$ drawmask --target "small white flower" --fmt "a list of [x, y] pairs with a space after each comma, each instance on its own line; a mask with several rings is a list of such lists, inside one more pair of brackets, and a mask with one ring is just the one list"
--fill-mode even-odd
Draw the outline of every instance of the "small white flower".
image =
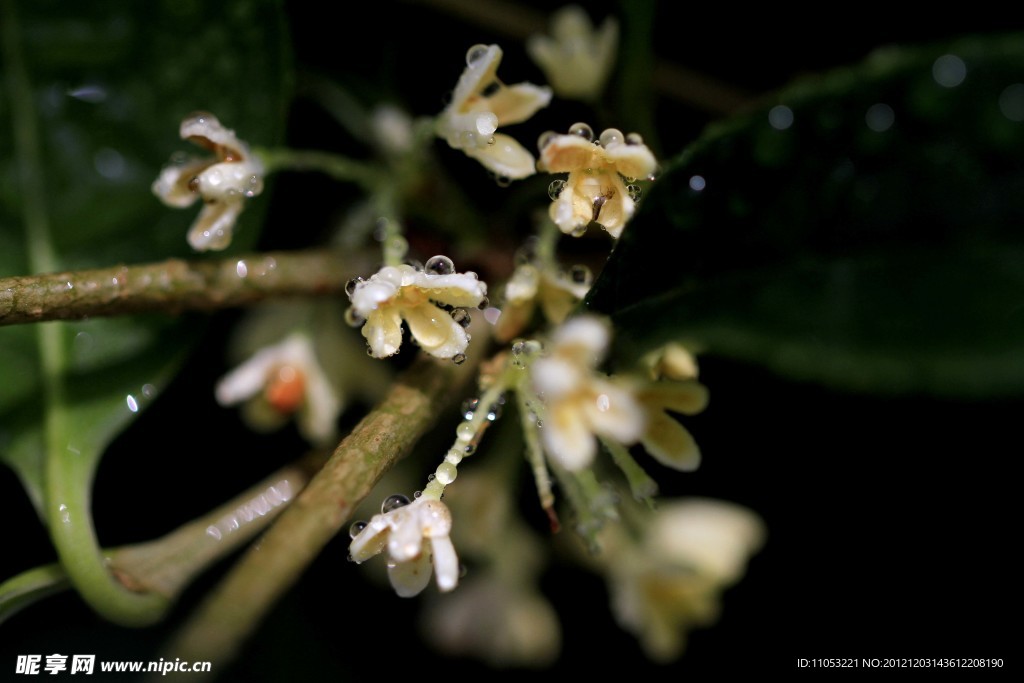
[[409, 265], [386, 266], [367, 280], [358, 281], [351, 292], [352, 311], [357, 318], [366, 320], [361, 329], [373, 356], [379, 358], [391, 356], [399, 350], [402, 340], [402, 320], [406, 322], [414, 339], [428, 353], [438, 358], [449, 359], [465, 353], [469, 339], [464, 327], [442, 305], [460, 308], [478, 307], [486, 297], [487, 287], [473, 272], [455, 273], [447, 257], [434, 257], [428, 261], [428, 272]]
[[708, 402], [708, 392], [705, 386], [695, 380], [675, 381], [666, 380], [639, 382], [633, 390], [645, 413], [645, 427], [640, 439], [642, 445], [649, 454], [665, 466], [682, 471], [694, 471], [699, 466], [701, 458], [699, 447], [689, 431], [677, 420], [665, 411], [669, 410], [686, 415], [694, 415], [704, 410]]
[[374, 515], [362, 530], [353, 537], [350, 547], [350, 557], [357, 563], [363, 562], [387, 549], [389, 579], [400, 597], [412, 597], [421, 592], [429, 582], [432, 564], [439, 590], [450, 591], [457, 586], [459, 571], [458, 559], [449, 535], [452, 527], [451, 515], [446, 505], [439, 500], [421, 497], [409, 503], [405, 496], [393, 496], [385, 501], [380, 514]]
[[276, 345], [263, 348], [220, 380], [215, 389], [216, 400], [222, 407], [245, 403], [247, 421], [255, 428], [267, 430], [278, 428], [292, 415], [296, 415], [299, 429], [305, 439], [319, 445], [327, 445], [334, 439], [337, 419], [342, 407], [340, 396], [327, 378], [317, 359], [312, 343], [305, 334], [294, 333]]
[[721, 591], [741, 578], [748, 558], [761, 547], [764, 537], [764, 525], [754, 513], [740, 506], [720, 501], [694, 499], [663, 503], [646, 529], [640, 544], [621, 538], [611, 539], [608, 545], [609, 578], [613, 611], [620, 624], [640, 638], [645, 649], [654, 660], [666, 661], [681, 655], [688, 631], [694, 627], [711, 625], [718, 616]]
[[594, 372], [594, 368], [603, 358], [610, 340], [610, 330], [606, 320], [593, 316], [581, 316], [569, 320], [555, 331], [548, 354], [531, 364], [531, 381], [546, 407], [541, 436], [546, 452], [568, 470], [577, 471], [586, 467], [592, 462], [597, 449], [595, 434], [627, 445], [634, 443], [643, 435], [646, 424], [644, 411], [629, 386]]
[[223, 127], [214, 115], [203, 112], [193, 114], [183, 120], [180, 129], [181, 138], [192, 142], [214, 153], [214, 157], [201, 159], [191, 158], [180, 164], [176, 163], [166, 166], [152, 186], [152, 191], [167, 205], [180, 208], [192, 205], [197, 199], [202, 198], [204, 206], [188, 233], [188, 241], [197, 251], [222, 250], [230, 244], [235, 223], [244, 206], [244, 200], [262, 192], [264, 169], [259, 160], [252, 155], [247, 145], [237, 138], [234, 131]]
[[563, 8], [554, 14], [551, 21], [551, 37], [540, 35], [529, 37], [526, 46], [527, 52], [543, 71], [556, 93], [564, 98], [593, 101], [599, 97], [612, 70], [618, 43], [618, 22], [612, 17], [606, 18], [599, 30], [594, 26], [584, 10], [580, 6], [572, 5]]
[[541, 155], [537, 165], [539, 170], [551, 173], [569, 173], [568, 177], [550, 208], [549, 215], [563, 233], [581, 236], [592, 221], [597, 223], [617, 239], [635, 211], [635, 201], [623, 178], [632, 179], [647, 178], [655, 172], [657, 165], [654, 155], [637, 134], [624, 135], [617, 129], [605, 129], [597, 141], [593, 141], [593, 132], [587, 124], [576, 123], [567, 134], [545, 133], [539, 141]]
[[574, 307], [583, 299], [590, 287], [591, 277], [587, 269], [580, 267], [566, 271], [558, 270], [553, 264], [539, 263], [525, 263], [517, 267], [505, 286], [504, 306], [495, 331], [498, 340], [508, 340], [518, 335], [528, 324], [538, 305], [548, 322], [559, 324], [566, 319]]
[[540, 592], [530, 584], [507, 579], [500, 571], [487, 571], [473, 576], [454, 594], [431, 602], [423, 617], [424, 636], [444, 653], [454, 656], [475, 656], [496, 667], [544, 667], [553, 663], [559, 653], [561, 644], [561, 629], [555, 610]]
[[436, 130], [438, 136], [444, 138], [452, 148], [460, 149], [500, 177], [520, 179], [536, 173], [534, 157], [510, 136], [495, 132], [499, 127], [524, 121], [551, 101], [551, 89], [527, 83], [508, 86], [498, 80], [496, 73], [502, 57], [502, 51], [498, 45], [476, 45], [467, 52], [467, 66], [459, 80], [450, 103], [438, 117]]

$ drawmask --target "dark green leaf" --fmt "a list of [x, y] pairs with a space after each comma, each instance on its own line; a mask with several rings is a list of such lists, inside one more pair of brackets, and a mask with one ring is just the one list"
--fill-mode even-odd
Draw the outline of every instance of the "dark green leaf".
[[[14, 6], [17, 24], [6, 28], [20, 37], [20, 47], [4, 50], [0, 111], [0, 275], [24, 275], [40, 267], [63, 270], [194, 256], [184, 239], [200, 207], [168, 209], [154, 197], [149, 187], [173, 152], [204, 153], [177, 137], [181, 118], [196, 110], [209, 110], [251, 144], [273, 145], [282, 133], [288, 83], [284, 17], [278, 2], [237, 0], [223, 3], [22, 2]], [[151, 400], [174, 371], [202, 327], [199, 322], [162, 316], [136, 316], [128, 318], [0, 328], [0, 362], [7, 371], [0, 389], [0, 459], [16, 469], [43, 514], [45, 458], [81, 459], [73, 468], [86, 492], [96, 463], [109, 441]], [[265, 196], [252, 200], [240, 220], [232, 250], [241, 250], [255, 243]], [[55, 343], [49, 366], [58, 370], [47, 386], [42, 347], [46, 333]], [[41, 261], [27, 245], [31, 238], [54, 256]], [[18, 112], [29, 113], [28, 126]], [[32, 193], [42, 199], [33, 207]]]
[[871, 391], [983, 396], [1024, 390], [1024, 35], [1001, 38], [969, 39], [944, 47], [885, 50], [859, 66], [795, 85], [747, 115], [714, 127], [665, 169], [616, 248], [587, 301], [591, 309], [612, 315], [618, 331], [618, 361], [628, 363], [653, 346], [675, 339], [707, 351], [759, 363], [792, 376]]

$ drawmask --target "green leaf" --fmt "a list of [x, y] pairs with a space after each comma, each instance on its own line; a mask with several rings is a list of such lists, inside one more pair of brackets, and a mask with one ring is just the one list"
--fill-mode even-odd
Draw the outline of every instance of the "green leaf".
[[[184, 238], [200, 207], [168, 209], [154, 197], [149, 187], [173, 152], [203, 153], [177, 137], [180, 120], [195, 110], [209, 110], [251, 144], [275, 144], [281, 136], [289, 86], [285, 27], [280, 3], [267, 1], [120, 3], [0, 2], [3, 47], [0, 98], [0, 277], [193, 256]], [[6, 370], [0, 390], [0, 459], [14, 468], [46, 522], [73, 584], [106, 616], [130, 624], [152, 618], [118, 607], [119, 596], [102, 564], [91, 523], [90, 492], [94, 470], [107, 444], [142, 410], [171, 378], [202, 329], [200, 321], [153, 315], [0, 328], [0, 362]], [[231, 250], [244, 250], [256, 240], [265, 196], [253, 200], [242, 215]]]
[[779, 373], [864, 391], [988, 396], [1024, 390], [1024, 35], [966, 40], [940, 47], [884, 50], [861, 65], [796, 84], [744, 116], [713, 127], [664, 170], [621, 239], [586, 303], [590, 309], [611, 315], [617, 327], [617, 360], [630, 363], [653, 346], [675, 339], [702, 350], [768, 366]]

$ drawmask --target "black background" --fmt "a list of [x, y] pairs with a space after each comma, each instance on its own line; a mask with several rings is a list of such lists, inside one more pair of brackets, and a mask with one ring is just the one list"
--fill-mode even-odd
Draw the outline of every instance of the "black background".
[[[685, 658], [664, 667], [647, 663], [637, 642], [614, 624], [601, 580], [556, 562], [545, 576], [543, 589], [559, 611], [564, 637], [563, 657], [556, 666], [530, 675], [553, 678], [627, 668], [632, 675], [706, 678], [723, 672], [797, 674], [796, 658], [997, 657], [1014, 664], [1009, 630], [1019, 607], [1013, 546], [1019, 544], [1013, 466], [1022, 453], [1016, 431], [1024, 398], [964, 402], [916, 396], [885, 397], [845, 394], [775, 376], [710, 354], [702, 359], [702, 378], [713, 394], [709, 410], [688, 422], [705, 454], [700, 472], [684, 476], [659, 472], [665, 493], [717, 497], [744, 504], [762, 515], [769, 531], [766, 547], [751, 560], [745, 580], [725, 593], [721, 623], [692, 633]], [[258, 440], [247, 433], [235, 414], [216, 407], [211, 388], [228, 367], [219, 352], [238, 312], [215, 314], [203, 348], [171, 387], [110, 450], [96, 476], [96, 519], [103, 544], [114, 545], [154, 537], [201, 513], [293, 457], [300, 446], [292, 430]], [[431, 669], [460, 681], [475, 676], [523, 676], [523, 672], [496, 672], [467, 659], [440, 663], [417, 635], [417, 605], [369, 585], [346, 557], [346, 538], [334, 540], [272, 614], [223, 680], [353, 680], [413, 676]], [[858, 61], [879, 45], [923, 42], [1007, 28], [994, 18], [931, 14], [897, 19], [878, 9], [831, 8], [829, 17], [762, 10], [759, 15], [660, 4], [652, 40], [659, 57], [758, 95], [803, 75]], [[381, 92], [419, 115], [439, 112], [470, 44], [500, 42], [507, 55], [500, 74], [509, 82], [543, 80], [515, 40], [422, 3], [366, 3], [325, 16], [323, 6], [296, 2], [287, 5], [299, 71], [316, 72], [349, 83], [359, 95]], [[60, 596], [20, 613], [0, 628], [4, 679], [16, 653], [96, 653], [102, 659], [155, 659], [158, 647], [223, 570], [221, 566], [190, 589], [167, 625], [133, 632], [101, 623], [73, 595]], [[262, 247], [289, 248], [313, 244], [349, 198], [326, 180], [278, 180]], [[0, 499], [13, 552], [0, 558], [1, 577], [53, 559], [44, 534], [12, 473], [0, 471]], [[321, 110], [300, 98], [290, 114], [289, 143], [297, 147], [352, 147]], [[683, 102], [664, 101], [656, 112], [663, 151], [678, 151], [712, 118]], [[438, 152], [457, 177], [478, 170], [439, 144]], [[594, 2], [593, 17], [621, 6]], [[433, 452], [424, 452], [423, 471], [433, 468]]]

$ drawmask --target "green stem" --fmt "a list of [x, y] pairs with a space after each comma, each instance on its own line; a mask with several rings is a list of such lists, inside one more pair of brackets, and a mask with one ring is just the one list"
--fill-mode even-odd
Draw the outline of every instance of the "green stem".
[[[61, 325], [39, 325], [37, 330], [43, 388], [45, 465], [45, 515], [53, 542], [71, 583], [97, 612], [118, 623], [137, 625], [151, 622], [163, 612], [166, 604], [160, 596], [135, 594], [125, 589], [107, 570], [92, 525], [89, 493], [94, 458], [92, 453], [75, 451], [71, 445], [64, 387], [66, 358]], [[58, 260], [53, 245], [44, 189], [46, 185], [41, 160], [41, 145], [34, 107], [34, 95], [23, 56], [18, 23], [13, 0], [3, 0], [2, 12], [3, 47], [9, 91], [9, 102], [20, 188], [23, 199], [22, 210], [30, 267], [36, 272], [51, 272], [57, 269]]]
[[[0, 278], [0, 326], [23, 323], [88, 318], [154, 311], [210, 310], [250, 304], [275, 296], [335, 295], [341, 293], [348, 279], [367, 272], [372, 266], [369, 258], [333, 250], [311, 250], [303, 252], [275, 252], [237, 256], [215, 261], [190, 262], [174, 259], [156, 263], [17, 277]], [[59, 336], [51, 331], [42, 343], [49, 353], [59, 356]], [[40, 330], [57, 330], [57, 326], [40, 326]]]
[[372, 191], [389, 181], [379, 167], [332, 153], [313, 150], [293, 150], [285, 148], [269, 149], [259, 148], [254, 151], [262, 161], [268, 174], [281, 170], [308, 171], [317, 171], [322, 172], [337, 180], [356, 184], [368, 191]]
[[357, 504], [368, 494], [382, 475], [433, 425], [441, 408], [468, 379], [473, 368], [442, 363], [422, 355], [394, 384], [383, 401], [356, 426], [298, 498], [261, 539], [257, 549], [250, 550], [204, 602], [169, 647], [165, 656], [217, 662], [219, 667], [229, 662], [280, 596], [287, 591], [328, 542], [344, 527]]
[[[315, 454], [283, 468], [253, 487], [216, 509], [157, 540], [106, 551], [111, 569], [123, 584], [137, 590], [145, 590], [160, 594], [171, 601], [175, 600], [189, 583], [210, 564], [240, 547], [269, 525], [304, 486], [326, 458]], [[26, 571], [0, 584], [0, 623], [31, 603], [70, 587], [66, 572], [58, 563]]]
[[0, 624], [19, 611], [36, 601], [71, 587], [66, 574], [60, 564], [51, 564], [26, 571], [7, 580], [0, 584]]
[[611, 455], [613, 460], [625, 476], [635, 499], [639, 501], [643, 501], [653, 508], [654, 504], [652, 498], [658, 491], [657, 483], [650, 477], [636, 461], [625, 446], [611, 439], [600, 437], [601, 442]]
[[326, 459], [326, 455], [313, 454], [276, 472], [223, 505], [156, 540], [114, 550], [110, 554], [110, 566], [126, 585], [160, 594], [173, 601], [194, 577], [213, 563], [247, 543], [271, 524], [306, 485]]

